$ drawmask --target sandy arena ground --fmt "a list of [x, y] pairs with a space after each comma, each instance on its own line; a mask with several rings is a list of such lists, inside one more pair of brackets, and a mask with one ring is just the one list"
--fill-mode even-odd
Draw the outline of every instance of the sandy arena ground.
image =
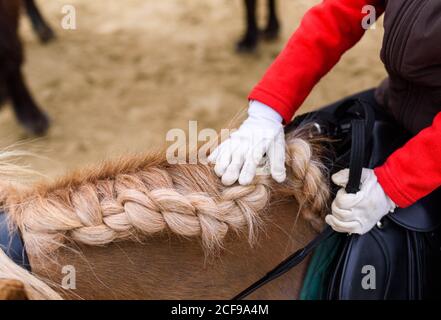
[[[279, 52], [307, 9], [319, 0], [281, 0], [279, 7], [284, 32], [278, 42], [261, 45], [256, 54], [239, 56], [232, 49], [243, 28], [242, 0], [93, 0], [70, 0], [77, 10], [77, 30], [63, 30], [60, 25], [64, 0], [39, 0], [40, 7], [58, 35], [57, 41], [45, 46], [41, 45], [31, 31], [28, 19], [23, 16], [21, 32], [25, 44], [27, 60], [25, 71], [28, 82], [37, 101], [51, 115], [52, 128], [46, 137], [36, 139], [26, 136], [15, 120], [9, 106], [0, 110], [0, 145], [4, 147], [25, 140], [19, 148], [32, 151], [50, 159], [32, 159], [28, 161], [33, 168], [49, 176], [80, 166], [123, 153], [142, 151], [165, 144], [165, 133], [172, 128], [188, 128], [188, 120], [198, 120], [199, 129], [207, 127], [218, 129], [225, 127], [238, 112], [245, 110], [247, 94]], [[374, 30], [370, 30], [365, 37], [316, 88], [300, 111], [310, 110], [359, 90], [375, 86], [386, 75], [378, 57], [383, 31], [380, 25]]]

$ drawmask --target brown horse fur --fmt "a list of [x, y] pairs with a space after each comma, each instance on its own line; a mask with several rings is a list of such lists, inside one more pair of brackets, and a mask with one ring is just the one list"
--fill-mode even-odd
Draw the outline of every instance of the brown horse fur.
[[20, 281], [16, 280], [4, 280], [0, 279], [0, 300], [26, 300], [28, 299], [26, 293], [24, 285]]
[[[62, 295], [69, 298], [125, 298], [180, 299], [229, 298], [262, 275], [293, 251], [306, 243], [314, 234], [311, 222], [317, 230], [322, 224], [324, 210], [328, 205], [329, 189], [326, 174], [322, 168], [319, 156], [320, 146], [310, 138], [309, 130], [300, 130], [287, 136], [287, 154], [288, 180], [280, 185], [267, 176], [258, 176], [251, 185], [226, 187], [221, 184], [209, 165], [169, 165], [162, 153], [125, 158], [71, 174], [53, 183], [41, 183], [30, 188], [10, 185], [0, 186], [0, 200], [8, 213], [11, 227], [17, 227], [21, 230], [36, 278], [30, 274], [20, 276], [32, 298], [57, 298], [57, 294], [48, 288], [41, 288], [41, 278]], [[296, 296], [300, 287], [305, 265], [262, 290], [252, 297], [263, 298], [291, 298]], [[76, 272], [76, 289], [63, 291], [59, 286], [66, 275], [64, 266], [72, 266]], [[301, 213], [302, 219], [297, 219], [297, 212]], [[32, 276], [34, 283], [26, 281]]]

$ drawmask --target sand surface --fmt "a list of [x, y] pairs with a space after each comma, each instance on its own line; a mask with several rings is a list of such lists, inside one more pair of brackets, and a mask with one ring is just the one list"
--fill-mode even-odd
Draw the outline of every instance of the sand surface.
[[[37, 101], [50, 115], [53, 126], [46, 137], [36, 139], [26, 135], [16, 122], [9, 106], [0, 110], [0, 146], [5, 147], [18, 142], [24, 142], [19, 148], [32, 151], [49, 159], [29, 159], [29, 165], [47, 175], [52, 176], [73, 168], [96, 162], [122, 153], [144, 151], [165, 144], [165, 133], [172, 128], [188, 128], [188, 120], [197, 120], [199, 129], [207, 127], [217, 129], [227, 126], [232, 118], [246, 108], [247, 94], [279, 52], [307, 9], [319, 0], [282, 0], [279, 7], [283, 29], [281, 39], [274, 43], [261, 45], [255, 55], [237, 55], [232, 49], [243, 28], [241, 0], [124, 0], [71, 0], [77, 11], [77, 30], [63, 30], [60, 25], [64, 0], [39, 0], [39, 5], [58, 35], [57, 41], [45, 46], [39, 43], [30, 28], [28, 19], [22, 17], [21, 32], [26, 50], [27, 61], [24, 69], [28, 82]], [[345, 56], [335, 69], [319, 83], [302, 108], [302, 113], [360, 90], [377, 85], [385, 75], [379, 56], [383, 31], [380, 24], [376, 30], [370, 30], [361, 42]]]

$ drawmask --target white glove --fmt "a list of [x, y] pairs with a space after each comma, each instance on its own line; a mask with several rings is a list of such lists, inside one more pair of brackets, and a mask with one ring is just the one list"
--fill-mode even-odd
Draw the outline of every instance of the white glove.
[[393, 212], [396, 207], [395, 203], [387, 196], [378, 182], [374, 171], [370, 169], [363, 169], [362, 174], [360, 191], [355, 194], [350, 194], [346, 193], [345, 188], [348, 182], [349, 176], [349, 169], [344, 169], [333, 175], [332, 179], [334, 183], [343, 188], [338, 191], [335, 199], [332, 204], [332, 215], [327, 215], [325, 220], [336, 232], [362, 234], [369, 232], [388, 212]]
[[251, 101], [248, 110], [248, 117], [243, 123], [238, 130], [231, 134], [230, 138], [215, 149], [208, 159], [211, 163], [215, 163], [214, 169], [217, 175], [222, 178], [223, 185], [231, 185], [239, 179], [239, 183], [242, 185], [250, 184], [256, 174], [257, 167], [261, 164], [265, 154], [268, 158], [271, 175], [279, 183], [284, 181], [286, 177], [285, 160], [285, 138], [282, 123], [282, 117], [274, 110], [268, 106], [257, 101]]

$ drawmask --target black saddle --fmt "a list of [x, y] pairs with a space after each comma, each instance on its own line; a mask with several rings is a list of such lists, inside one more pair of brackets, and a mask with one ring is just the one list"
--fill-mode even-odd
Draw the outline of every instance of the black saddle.
[[[328, 284], [327, 299], [400, 300], [433, 299], [441, 296], [441, 221], [441, 187], [409, 208], [397, 208], [394, 213], [388, 215], [373, 229], [365, 235], [349, 235], [340, 234], [342, 244], [332, 266], [331, 274]], [[383, 163], [387, 157], [409, 140], [411, 135], [386, 115], [366, 101], [349, 98], [335, 105], [297, 117], [286, 129], [287, 133], [300, 125], [311, 123], [318, 133], [333, 138], [333, 142], [329, 143], [328, 166], [331, 174], [345, 168], [350, 168], [350, 178], [346, 192], [357, 192], [362, 168], [373, 168]], [[304, 248], [294, 253], [264, 277], [234, 298], [242, 299], [263, 285], [283, 274], [298, 264], [319, 245], [336, 233], [328, 228]], [[338, 189], [335, 185], [333, 191], [334, 195]]]
[[[401, 300], [432, 299], [441, 297], [441, 278], [439, 274], [441, 269], [441, 239], [440, 235], [441, 217], [441, 187], [408, 208], [397, 208], [395, 212], [388, 215], [373, 229], [365, 235], [352, 235], [345, 240], [340, 255], [337, 259], [328, 288], [328, 299], [388, 299]], [[375, 117], [369, 150], [364, 167], [374, 168], [384, 163], [388, 156], [404, 144], [411, 138], [410, 134], [379, 111], [375, 110]], [[368, 285], [364, 281], [370, 275], [375, 282]]]

